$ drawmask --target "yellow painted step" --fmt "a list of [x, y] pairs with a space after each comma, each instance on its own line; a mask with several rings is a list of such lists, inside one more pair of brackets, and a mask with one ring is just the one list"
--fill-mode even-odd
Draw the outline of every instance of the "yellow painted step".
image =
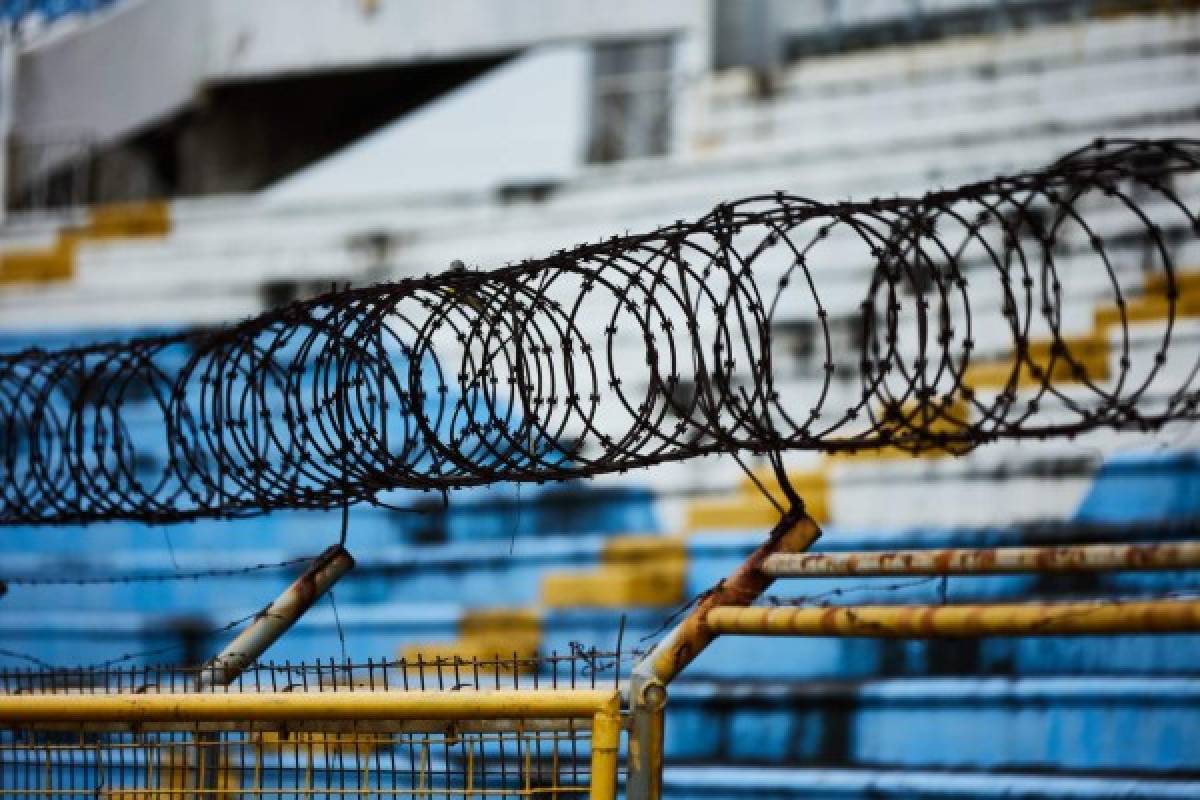
[[988, 389], [1004, 389], [1016, 375], [1015, 389], [1037, 388], [1048, 380], [1053, 383], [1075, 383], [1087, 380], [1098, 382], [1109, 379], [1109, 344], [1106, 336], [1098, 332], [1084, 335], [1065, 337], [1058, 341], [1050, 339], [1036, 340], [1029, 344], [1026, 357], [1019, 360], [1014, 356], [1001, 360], [980, 362], [970, 366], [963, 377], [963, 385], [973, 390]]
[[536, 609], [526, 608], [487, 608], [468, 610], [459, 623], [459, 633], [464, 636], [513, 636], [541, 638], [541, 616]]
[[169, 206], [164, 200], [145, 203], [116, 204], [99, 206], [91, 210], [88, 223], [84, 227], [63, 229], [58, 234], [54, 245], [45, 249], [22, 249], [0, 254], [0, 285], [55, 282], [70, 279], [74, 274], [75, 257], [78, 244], [83, 241], [165, 236], [171, 229]]
[[68, 279], [73, 275], [74, 255], [74, 240], [61, 237], [53, 247], [43, 250], [34, 249], [16, 250], [0, 254], [0, 284], [33, 283], [42, 283]]
[[[818, 523], [828, 522], [830, 517], [830, 484], [827, 472], [823, 467], [811, 470], [788, 472], [788, 480], [804, 502], [807, 513]], [[773, 470], [757, 470], [755, 476], [760, 484], [775, 498], [780, 505], [786, 506], [785, 497]], [[763, 500], [760, 488], [747, 476], [740, 483], [739, 492], [744, 496]], [[778, 521], [778, 513], [768, 501], [775, 518], [771, 525]]]
[[832, 462], [886, 460], [920, 458], [940, 458], [965, 452], [969, 446], [961, 444], [939, 445], [933, 442], [926, 441], [926, 437], [941, 434], [956, 434], [962, 430], [969, 419], [969, 408], [964, 398], [959, 398], [951, 402], [932, 402], [921, 405], [914, 403], [906, 403], [899, 412], [880, 412], [878, 426], [881, 432], [890, 431], [893, 437], [903, 443], [913, 443], [913, 447], [894, 445], [832, 453], [826, 458]]
[[[688, 533], [721, 530], [745, 530], [756, 529], [767, 531], [780, 521], [780, 513], [765, 497], [746, 495], [739, 493], [725, 497], [708, 498], [689, 502], [685, 526]], [[806, 507], [812, 505], [806, 496]]]
[[83, 231], [87, 238], [100, 239], [152, 237], [164, 236], [170, 232], [171, 224], [168, 204], [164, 201], [149, 201], [151, 202], [108, 204], [91, 209], [89, 222]]
[[[972, 362], [962, 377], [962, 385], [968, 389], [975, 390], [1001, 389], [1009, 385], [1014, 379], [1014, 373], [1019, 367], [1013, 360], [989, 361]], [[1032, 378], [1027, 369], [1021, 364], [1022, 369], [1015, 382], [1018, 387], [1023, 387], [1033, 383]]]
[[[1167, 297], [1160, 295], [1135, 298], [1127, 301], [1125, 318], [1132, 324], [1166, 321], [1170, 307]], [[1114, 303], [1097, 308], [1094, 313], [1094, 324], [1097, 330], [1107, 336], [1110, 330], [1119, 328], [1122, 316], [1118, 307]], [[1189, 292], [1178, 296], [1175, 305], [1175, 319], [1192, 319], [1200, 317], [1200, 292]]]
[[[1180, 294], [1188, 294], [1200, 292], [1200, 270], [1190, 269], [1177, 271], [1174, 276], [1176, 287]], [[1166, 272], [1157, 272], [1147, 278], [1144, 284], [1144, 288], [1146, 296], [1165, 296], [1167, 285]]]
[[660, 564], [605, 565], [591, 571], [563, 571], [549, 573], [542, 581], [542, 602], [548, 608], [586, 608], [662, 607], [678, 605], [686, 598], [686, 562], [676, 558]]
[[672, 606], [683, 601], [686, 590], [687, 555], [685, 542], [680, 538], [648, 535], [614, 537], [606, 541], [600, 556], [601, 565], [593, 570], [564, 570], [547, 573], [542, 582], [541, 593], [543, 605], [552, 608], [589, 607], [610, 608], [633, 606]]
[[602, 564], [615, 565], [637, 563], [643, 563], [650, 561], [660, 563], [665, 560], [676, 559], [681, 560], [686, 558], [686, 543], [677, 537], [653, 535], [631, 536], [614, 536], [605, 541], [601, 554]]
[[[497, 672], [513, 672], [511, 662], [515, 655], [517, 672], [523, 672], [534, 669], [541, 643], [541, 617], [535, 609], [476, 609], [466, 612], [459, 622], [459, 638], [450, 641], [409, 645], [402, 648], [399, 655], [411, 665], [419, 656], [426, 662], [431, 662], [428, 671], [437, 673], [437, 659], [452, 664], [457, 661], [468, 662], [476, 660], [487, 662], [498, 660]], [[443, 666], [440, 671], [445, 678], [453, 676], [453, 667]], [[481, 667], [481, 671], [491, 672], [493, 667]]]
[[[744, 478], [736, 493], [722, 497], [699, 499], [689, 502], [685, 526], [688, 533], [724, 530], [768, 530], [780, 520], [780, 513], [749, 478]], [[828, 476], [823, 469], [789, 473], [789, 480], [804, 501], [807, 512], [819, 524], [830, 520], [830, 489]], [[783, 505], [783, 494], [772, 473], [768, 470], [756, 472], [759, 482]]]

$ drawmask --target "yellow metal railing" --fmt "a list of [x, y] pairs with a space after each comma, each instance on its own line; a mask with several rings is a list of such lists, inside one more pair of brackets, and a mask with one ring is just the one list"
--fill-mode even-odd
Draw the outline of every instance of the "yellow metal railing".
[[1200, 600], [1112, 601], [1085, 602], [969, 604], [933, 606], [928, 605], [816, 607], [714, 607], [704, 618], [710, 631], [716, 634], [827, 636], [856, 636], [889, 638], [1058, 635], [1189, 632], [1200, 631]]
[[1129, 600], [1101, 598], [1088, 601], [925, 605], [763, 606], [753, 605], [777, 578], [908, 575], [928, 576], [1088, 572], [1185, 569], [1200, 566], [1200, 542], [1170, 542], [1146, 544], [1083, 544], [1052, 547], [963, 548], [861, 552], [805, 553], [821, 534], [816, 522], [799, 508], [784, 515], [768, 537], [734, 572], [697, 598], [687, 613], [631, 671], [628, 693], [631, 733], [629, 743], [627, 796], [641, 800], [657, 800], [661, 795], [664, 714], [670, 682], [717, 637], [726, 635], [901, 638], [1137, 634], [1200, 632], [1200, 598]]
[[0, 797], [202, 798], [214, 797], [588, 797], [597, 800], [615, 799], [621, 726], [619, 693], [611, 689], [512, 689], [489, 691], [412, 691], [351, 689], [342, 691], [288, 692], [41, 693], [0, 695]]

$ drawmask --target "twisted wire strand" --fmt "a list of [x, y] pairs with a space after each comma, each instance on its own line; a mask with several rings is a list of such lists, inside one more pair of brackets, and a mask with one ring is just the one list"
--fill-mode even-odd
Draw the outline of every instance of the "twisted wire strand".
[[[1200, 172], [1200, 141], [1098, 141], [1040, 170], [910, 197], [827, 204], [778, 192], [720, 205], [704, 217], [640, 235], [618, 237], [490, 271], [460, 271], [329, 293], [228, 327], [54, 351], [32, 349], [0, 357], [0, 523], [61, 524], [116, 519], [162, 522], [360, 503], [393, 504], [399, 490], [444, 490], [495, 483], [557, 481], [619, 472], [717, 453], [778, 455], [786, 451], [937, 450], [958, 454], [994, 440], [1070, 436], [1101, 428], [1149, 430], [1198, 416], [1197, 349], [1176, 341], [1181, 312], [1176, 253], [1200, 236], [1197, 214], [1181, 198]], [[1109, 308], [1099, 335], [1117, 368], [1096, 369], [1092, 344], [1075, 335], [1080, 297]], [[788, 375], [789, 347], [810, 347], [824, 365], [816, 381], [798, 382]]]
[[65, 575], [61, 574], [21, 574], [0, 576], [0, 586], [45, 587], [110, 585], [191, 581], [198, 581], [212, 578], [237, 577], [272, 571], [280, 571], [307, 564], [315, 560], [316, 556], [302, 556], [274, 562], [256, 563], [243, 566], [184, 571], [151, 573], [147, 574], [134, 573]]

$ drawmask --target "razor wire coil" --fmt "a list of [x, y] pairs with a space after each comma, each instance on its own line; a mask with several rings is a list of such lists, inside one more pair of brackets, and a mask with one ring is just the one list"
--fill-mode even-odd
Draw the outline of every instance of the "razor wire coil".
[[[1177, 342], [1183, 309], [1176, 254], [1200, 235], [1200, 224], [1177, 186], [1200, 173], [1200, 141], [1098, 141], [1038, 171], [1002, 177], [917, 197], [827, 204], [779, 192], [720, 205], [698, 220], [588, 245], [485, 272], [465, 270], [334, 292], [268, 312], [231, 327], [51, 351], [32, 349], [0, 357], [0, 523], [63, 524], [119, 519], [158, 523], [366, 503], [389, 505], [399, 492], [577, 479], [718, 453], [777, 454], [794, 449], [841, 453], [883, 448], [961, 454], [992, 440], [1072, 436], [1101, 428], [1149, 430], [1197, 416], [1199, 359]], [[781, 366], [797, 341], [822, 363], [801, 397]], [[1086, 294], [1110, 309], [1094, 339], [1079, 338], [1070, 300]], [[1115, 371], [1095, 367], [1096, 348], [1115, 349]], [[848, 339], [839, 339], [837, 319], [850, 320]], [[1148, 334], [1135, 328], [1148, 318], [1159, 322]], [[1155, 282], [1132, 285], [1149, 268]]]

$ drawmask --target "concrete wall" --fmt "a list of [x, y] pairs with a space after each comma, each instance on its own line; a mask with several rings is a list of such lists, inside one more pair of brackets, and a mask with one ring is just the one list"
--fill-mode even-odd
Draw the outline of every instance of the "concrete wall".
[[293, 0], [207, 0], [212, 12], [208, 74], [213, 81], [261, 78], [278, 73], [484, 55], [558, 40], [668, 34], [701, 27], [707, 18], [707, 0], [607, 0], [509, 0], [500, 4], [489, 0], [351, 0], [307, 0], [300, 15]]
[[14, 134], [29, 139], [82, 137], [104, 142], [143, 128], [191, 104], [204, 85], [273, 79], [287, 75], [478, 58], [552, 41], [682, 33], [706, 24], [707, 0], [611, 0], [602, 4], [584, 0], [512, 0], [503, 4], [484, 0], [305, 0], [302, 14], [291, 0], [141, 0], [94, 21], [76, 32], [42, 42], [22, 53], [18, 63]]
[[106, 141], [172, 115], [192, 100], [205, 66], [208, 12], [206, 3], [195, 0], [147, 0], [126, 7], [91, 24], [76, 33], [42, 42], [23, 52], [17, 61], [13, 135], [23, 140], [70, 139]]

